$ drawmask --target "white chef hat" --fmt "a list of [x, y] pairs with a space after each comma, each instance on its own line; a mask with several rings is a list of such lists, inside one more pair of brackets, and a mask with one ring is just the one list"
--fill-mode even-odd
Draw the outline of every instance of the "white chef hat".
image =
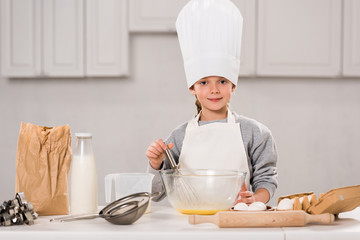
[[176, 22], [176, 27], [182, 53], [187, 82], [189, 88], [196, 82], [202, 78], [209, 76], [220, 76], [229, 80], [236, 85], [240, 68], [240, 55], [243, 18], [238, 8], [229, 0], [190, 0], [183, 8], [180, 12]]

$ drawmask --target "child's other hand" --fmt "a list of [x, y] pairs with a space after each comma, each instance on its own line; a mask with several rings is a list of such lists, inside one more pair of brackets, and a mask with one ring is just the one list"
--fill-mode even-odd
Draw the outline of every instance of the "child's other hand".
[[[166, 145], [163, 141], [162, 139], [158, 139], [158, 140], [152, 143], [148, 148], [146, 152], [146, 155], [150, 161], [150, 164], [153, 169], [158, 170], [159, 170], [163, 160], [164, 159], [166, 155], [165, 154]], [[174, 145], [175, 144], [172, 143], [168, 144], [168, 148], [171, 149]]]
[[254, 202], [255, 202], [255, 198], [253, 193], [247, 189], [246, 184], [244, 183], [238, 195], [238, 197], [241, 197], [241, 199], [237, 200], [236, 204], [237, 203], [242, 202], [248, 204], [248, 205]]

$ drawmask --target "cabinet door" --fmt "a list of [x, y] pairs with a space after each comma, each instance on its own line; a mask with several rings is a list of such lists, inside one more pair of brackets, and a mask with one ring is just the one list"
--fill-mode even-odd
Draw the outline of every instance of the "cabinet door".
[[259, 0], [258, 56], [257, 60], [258, 72], [259, 75], [279, 76], [335, 76], [340, 74], [341, 27], [341, 0], [319, 0], [315, 1], [311, 0]]
[[343, 47], [344, 51], [343, 68], [343, 75], [348, 76], [360, 76], [360, 1], [356, 0], [344, 0], [344, 39], [343, 43], [344, 43]]
[[100, 0], [86, 0], [86, 50], [87, 54], [86, 59], [86, 76], [113, 76], [128, 75], [129, 69], [128, 63], [129, 61], [129, 55], [128, 50], [129, 46], [127, 20], [127, 0], [110, 0], [106, 1]]
[[44, 51], [43, 55], [44, 67], [44, 76], [50, 76], [71, 77], [84, 76], [84, 55], [83, 50], [84, 46], [83, 39], [83, 17], [84, 19], [83, 9], [84, 5], [83, 0], [45, 0], [43, 3], [43, 23], [44, 27], [43, 40]]
[[[129, 5], [130, 12], [129, 19], [129, 29], [133, 32], [176, 32], [175, 24], [177, 16], [181, 10], [190, 0], [130, 0]], [[244, 20], [243, 36], [242, 40], [241, 57], [240, 76], [245, 76], [254, 74], [255, 68], [255, 21], [256, 17], [255, 0], [233, 0], [233, 2], [240, 10], [243, 16]]]
[[255, 32], [256, 26], [255, 22], [256, 16], [256, 8], [254, 0], [233, 0], [234, 4], [239, 8], [244, 20], [243, 27], [242, 43], [240, 61], [240, 76], [254, 75], [255, 71]]
[[0, 16], [1, 32], [1, 73], [3, 76], [14, 77], [30, 77], [39, 75], [41, 70], [40, 31], [40, 0], [1, 0], [0, 3], [1, 12]]
[[135, 32], [176, 32], [175, 24], [177, 16], [180, 11], [186, 4], [190, 0], [130, 0], [129, 3], [130, 14], [129, 17], [129, 27], [130, 31]]

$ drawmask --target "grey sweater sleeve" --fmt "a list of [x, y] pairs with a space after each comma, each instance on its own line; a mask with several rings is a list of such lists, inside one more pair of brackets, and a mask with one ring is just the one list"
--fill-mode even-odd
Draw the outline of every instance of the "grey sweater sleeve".
[[277, 187], [277, 152], [275, 142], [270, 130], [264, 125], [252, 119], [241, 116], [236, 115], [237, 122], [240, 122], [243, 141], [247, 155], [250, 174], [250, 184], [254, 192], [260, 188], [264, 188], [268, 191], [270, 195], [270, 199], [272, 198]]
[[[277, 153], [275, 143], [270, 130], [264, 125], [252, 119], [235, 114], [236, 122], [240, 122], [240, 127], [244, 145], [247, 156], [250, 174], [250, 182], [253, 192], [261, 188], [265, 188], [270, 194], [270, 199], [272, 198], [277, 187], [277, 170], [276, 166], [277, 162]], [[174, 146], [171, 150], [175, 160], [178, 162], [186, 129], [187, 123], [184, 123], [173, 130], [169, 137], [165, 140], [166, 144], [174, 143]], [[159, 174], [159, 170], [153, 170], [149, 163], [148, 168], [148, 172], [153, 173], [155, 176], [153, 182], [153, 192], [164, 191], [160, 175]], [[222, 120], [207, 122], [200, 122], [199, 125], [210, 124], [213, 122], [226, 122], [226, 118]], [[161, 169], [169, 169], [169, 164], [164, 159]], [[159, 201], [165, 197], [165, 194], [163, 194], [155, 200]]]

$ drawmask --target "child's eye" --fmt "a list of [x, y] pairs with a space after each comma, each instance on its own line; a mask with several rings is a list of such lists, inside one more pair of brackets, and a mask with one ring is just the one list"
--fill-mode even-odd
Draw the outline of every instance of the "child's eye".
[[223, 79], [224, 80], [220, 80], [221, 85], [222, 84], [226, 84], [227, 82], [227, 80]]
[[206, 85], [208, 83], [206, 81], [202, 81], [201, 80], [200, 85]]

